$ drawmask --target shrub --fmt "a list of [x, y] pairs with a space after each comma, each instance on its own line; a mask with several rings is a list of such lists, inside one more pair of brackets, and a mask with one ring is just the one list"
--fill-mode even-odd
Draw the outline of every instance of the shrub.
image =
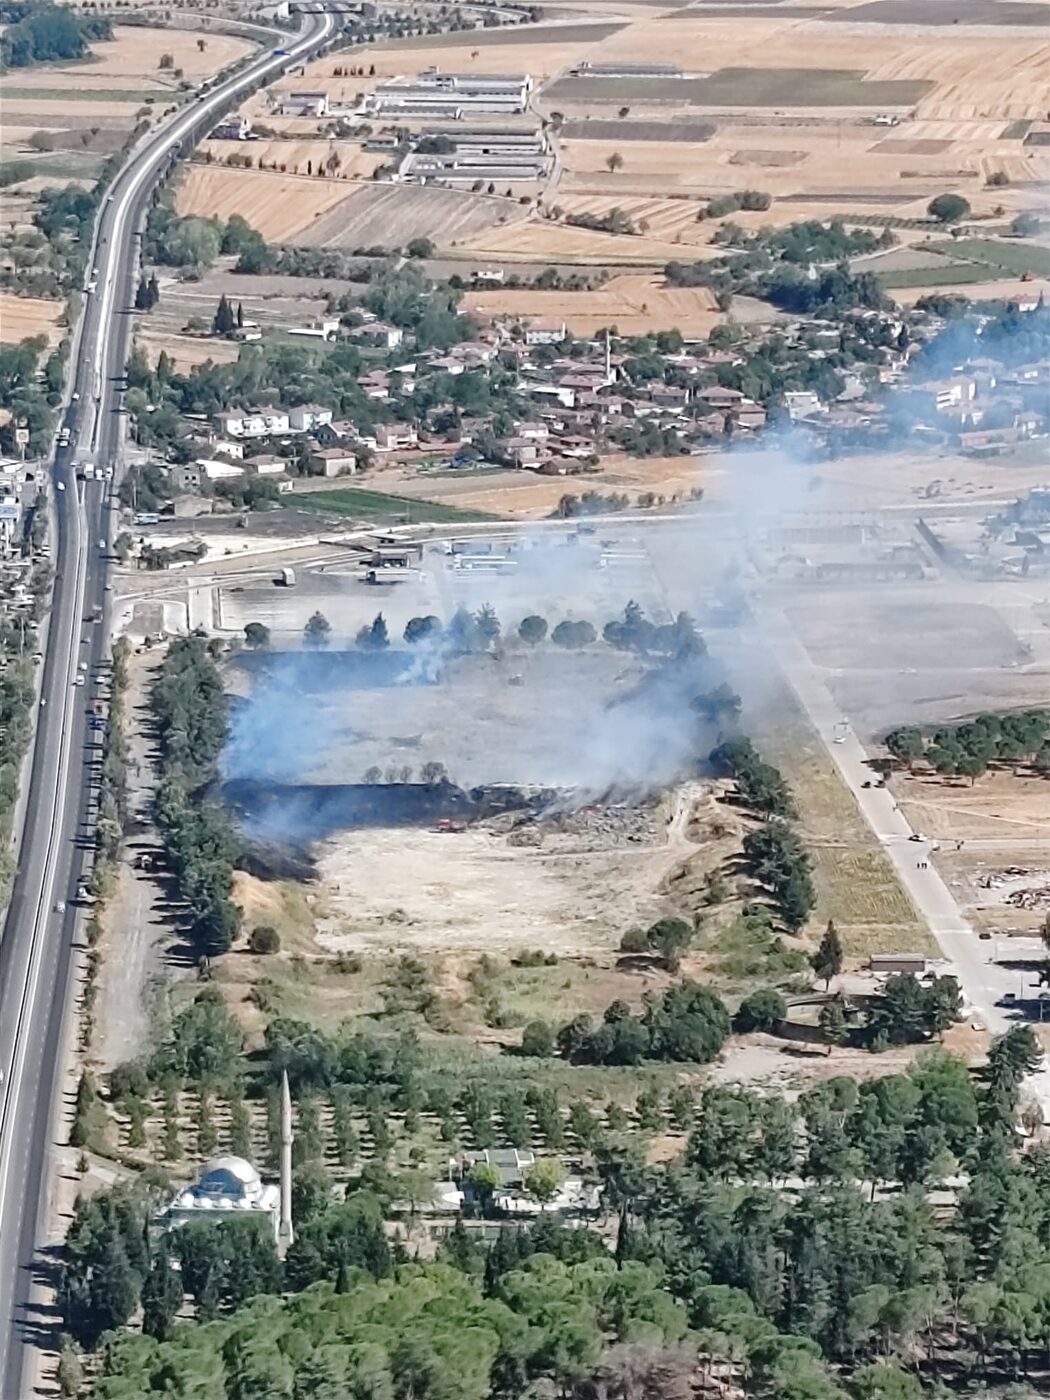
[[271, 926], [257, 926], [252, 930], [249, 940], [251, 951], [258, 954], [273, 954], [280, 951], [281, 943], [278, 931]]
[[553, 1030], [546, 1022], [537, 1020], [529, 1023], [524, 1029], [521, 1044], [522, 1053], [527, 1056], [538, 1058], [549, 1058], [555, 1051], [555, 1038]]
[[959, 195], [951, 193], [946, 193], [933, 198], [927, 207], [927, 211], [930, 216], [945, 224], [954, 224], [959, 223], [968, 217], [971, 211], [971, 207], [966, 199]]
[[759, 1030], [774, 1031], [785, 1018], [787, 1009], [785, 1000], [779, 992], [771, 988], [764, 988], [753, 992], [741, 1002], [734, 1019], [734, 1029], [741, 1033]]

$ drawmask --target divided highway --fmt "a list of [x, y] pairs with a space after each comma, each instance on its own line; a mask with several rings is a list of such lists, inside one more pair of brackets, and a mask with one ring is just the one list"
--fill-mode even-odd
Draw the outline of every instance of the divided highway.
[[41, 680], [40, 703], [17, 871], [0, 949], [0, 1309], [0, 1400], [26, 1400], [36, 1391], [28, 1357], [53, 1320], [34, 1313], [38, 1245], [45, 1232], [55, 1154], [53, 1150], [75, 938], [81, 913], [76, 904], [78, 883], [90, 859], [93, 792], [99, 736], [89, 725], [89, 712], [108, 659], [108, 555], [115, 523], [110, 499], [116, 480], [76, 480], [77, 464], [115, 467], [122, 444], [121, 406], [140, 236], [154, 188], [167, 170], [247, 88], [274, 77], [322, 48], [335, 34], [339, 17], [320, 10], [303, 14], [299, 33], [189, 104], [136, 147], [107, 192], [97, 222], [86, 303], [74, 349], [70, 404], [64, 420], [71, 442], [56, 453], [53, 476], [56, 525], [54, 544], [55, 579]]

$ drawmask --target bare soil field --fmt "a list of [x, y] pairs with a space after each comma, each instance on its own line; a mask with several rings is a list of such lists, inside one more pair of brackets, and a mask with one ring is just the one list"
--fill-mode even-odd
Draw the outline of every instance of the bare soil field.
[[604, 326], [615, 326], [621, 334], [635, 334], [675, 328], [687, 335], [704, 335], [727, 318], [717, 310], [713, 293], [707, 288], [671, 288], [660, 275], [626, 274], [611, 279], [594, 292], [575, 292], [523, 290], [501, 290], [468, 293], [463, 301], [467, 307], [487, 315], [536, 316], [546, 319], [563, 320], [574, 334], [588, 336]]
[[418, 237], [428, 237], [443, 250], [496, 225], [516, 223], [525, 217], [524, 207], [504, 198], [442, 188], [370, 183], [360, 184], [338, 204], [326, 211], [295, 241], [310, 247], [401, 246]]
[[197, 214], [226, 220], [235, 213], [244, 215], [266, 240], [279, 243], [295, 240], [323, 214], [348, 196], [346, 182], [272, 173], [192, 165], [177, 186], [176, 207], [180, 214]]
[[[65, 311], [63, 302], [49, 299], [21, 297], [8, 292], [0, 292], [0, 342], [12, 343], [38, 335], [45, 335], [51, 345], [56, 345], [62, 338], [65, 329], [58, 324]], [[5, 195], [5, 221], [7, 215]]]

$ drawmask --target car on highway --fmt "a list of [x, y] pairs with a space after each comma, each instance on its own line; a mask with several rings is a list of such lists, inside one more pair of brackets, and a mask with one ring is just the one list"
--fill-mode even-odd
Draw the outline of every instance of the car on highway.
[[54, 912], [59, 913], [64, 913], [66, 909], [66, 903], [62, 900], [57, 900], [54, 905]]
[[56, 482], [56, 489], [63, 492], [66, 488], [64, 482]]
[[85, 683], [85, 679], [83, 675], [78, 675], [74, 678], [73, 685], [76, 686], [83, 686]]

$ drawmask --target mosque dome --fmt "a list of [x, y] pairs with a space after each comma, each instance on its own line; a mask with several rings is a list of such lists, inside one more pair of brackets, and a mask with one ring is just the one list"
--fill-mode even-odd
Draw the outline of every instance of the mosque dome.
[[248, 1161], [240, 1157], [230, 1155], [216, 1158], [206, 1164], [195, 1186], [195, 1193], [211, 1197], [220, 1197], [238, 1201], [259, 1196], [262, 1186], [258, 1172]]

